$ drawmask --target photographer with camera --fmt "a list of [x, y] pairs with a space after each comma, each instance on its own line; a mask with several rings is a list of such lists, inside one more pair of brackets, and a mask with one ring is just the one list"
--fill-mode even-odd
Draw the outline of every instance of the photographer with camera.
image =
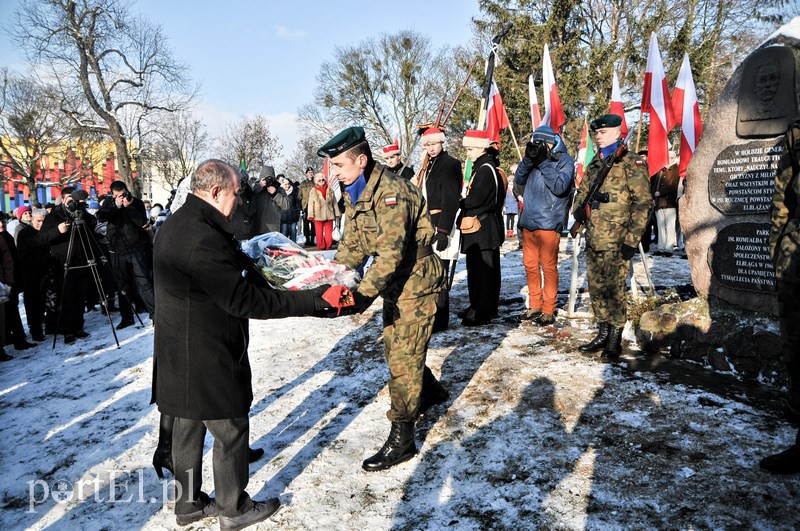
[[[56, 270], [52, 272], [55, 278], [56, 306], [61, 310], [48, 315], [48, 328], [55, 329], [56, 319], [60, 319], [60, 330], [53, 331], [63, 334], [65, 344], [75, 343], [76, 338], [84, 338], [90, 335], [83, 330], [84, 322], [83, 314], [91, 280], [89, 269], [84, 267], [88, 262], [87, 254], [80, 240], [76, 239], [73, 244], [72, 253], [68, 258], [71, 231], [73, 226], [79, 223], [85, 223], [92, 234], [97, 223], [97, 219], [86, 211], [88, 195], [86, 191], [67, 186], [61, 190], [62, 203], [54, 208], [44, 219], [41, 230], [41, 236], [50, 246], [51, 255], [55, 258]], [[99, 250], [95, 248], [95, 253], [99, 255]], [[94, 246], [93, 239], [89, 244]]]
[[119, 306], [122, 319], [116, 328], [121, 330], [134, 324], [133, 312], [130, 297], [135, 288], [151, 318], [155, 310], [152, 277], [152, 266], [148, 257], [151, 240], [146, 228], [148, 224], [147, 213], [143, 201], [133, 196], [123, 181], [113, 181], [110, 186], [110, 195], [104, 199], [97, 214], [99, 220], [107, 223], [107, 234], [112, 265], [120, 291], [124, 296], [120, 297]]
[[265, 166], [262, 170], [260, 176], [261, 184], [261, 188], [256, 194], [257, 218], [255, 234], [257, 235], [270, 232], [276, 232], [280, 231], [281, 225], [281, 211], [290, 209], [290, 202], [288, 197], [276, 177], [274, 169], [270, 166]]
[[568, 153], [562, 140], [549, 125], [540, 125], [534, 132], [526, 147], [525, 154], [518, 166], [513, 179], [518, 195], [522, 195], [524, 206], [519, 218], [519, 226], [522, 230], [523, 261], [526, 272], [529, 298], [528, 306], [520, 319], [532, 321], [539, 325], [545, 326], [554, 323], [558, 286], [558, 253], [561, 233], [573, 193], [574, 160]]

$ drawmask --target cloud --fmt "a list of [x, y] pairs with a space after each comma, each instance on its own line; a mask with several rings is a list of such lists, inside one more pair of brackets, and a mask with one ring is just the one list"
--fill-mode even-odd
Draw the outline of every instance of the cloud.
[[308, 35], [304, 30], [296, 29], [298, 30], [291, 29], [285, 26], [273, 26], [275, 33], [279, 38], [288, 39], [299, 39], [304, 38]]

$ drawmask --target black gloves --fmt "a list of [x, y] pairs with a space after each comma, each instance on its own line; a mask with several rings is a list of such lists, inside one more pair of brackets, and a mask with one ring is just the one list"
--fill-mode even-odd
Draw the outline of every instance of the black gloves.
[[331, 305], [326, 301], [322, 297], [325, 292], [332, 286], [328, 284], [323, 285], [318, 287], [311, 290], [314, 296], [314, 308], [315, 312], [322, 312], [331, 309]]
[[573, 215], [574, 219], [578, 222], [583, 224], [587, 222], [588, 218], [586, 211], [586, 208], [580, 207], [574, 210]]
[[432, 243], [435, 245], [435, 249], [440, 252], [445, 250], [447, 247], [449, 242], [449, 238], [445, 233], [437, 232], [434, 236]]
[[370, 297], [365, 296], [358, 291], [354, 291], [353, 293], [355, 304], [352, 308], [353, 313], [362, 313], [369, 308], [376, 298]]
[[532, 160], [533, 167], [537, 167], [548, 157], [548, 150], [547, 145], [541, 142], [529, 142], [526, 144], [525, 156]]
[[633, 258], [638, 250], [636, 247], [630, 246], [626, 244], [623, 244], [621, 250], [622, 255], [625, 260], [629, 260]]

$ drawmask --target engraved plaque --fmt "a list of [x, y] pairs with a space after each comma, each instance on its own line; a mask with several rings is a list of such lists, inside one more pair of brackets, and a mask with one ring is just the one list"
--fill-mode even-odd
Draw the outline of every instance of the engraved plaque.
[[782, 135], [797, 116], [797, 106], [795, 86], [795, 59], [791, 49], [783, 46], [769, 46], [756, 51], [747, 59], [743, 69], [742, 78], [739, 90], [736, 131], [738, 136], [744, 138], [762, 138]]
[[718, 154], [710, 170], [708, 183], [709, 191], [709, 202], [718, 210], [726, 215], [759, 214], [767, 213], [771, 208], [775, 182], [781, 158], [785, 150], [785, 144], [782, 138], [777, 140], [752, 142], [728, 147]]

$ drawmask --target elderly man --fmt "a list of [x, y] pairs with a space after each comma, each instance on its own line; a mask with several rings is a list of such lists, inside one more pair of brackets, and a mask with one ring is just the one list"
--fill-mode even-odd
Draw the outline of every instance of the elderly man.
[[428, 344], [432, 331], [438, 293], [445, 288], [443, 266], [431, 247], [434, 235], [434, 229], [421, 192], [407, 180], [392, 173], [384, 166], [375, 164], [362, 127], [351, 127], [339, 133], [318, 150], [318, 156], [330, 156], [333, 173], [345, 187], [345, 200], [348, 229], [339, 244], [336, 260], [356, 269], [371, 256], [374, 260], [355, 292], [356, 311], [364, 311], [378, 295], [383, 297], [383, 331], [385, 355], [390, 372], [389, 389], [391, 407], [387, 415], [392, 424], [388, 439], [378, 453], [363, 461], [362, 468], [368, 471], [380, 471], [409, 459], [417, 453], [414, 430], [418, 414], [448, 398], [448, 394], [425, 365]]
[[20, 262], [25, 271], [23, 290], [27, 322], [33, 341], [45, 341], [43, 331], [45, 308], [45, 291], [51, 263], [50, 248], [40, 232], [44, 220], [47, 214], [46, 210], [37, 208], [32, 211], [31, 223], [23, 225], [18, 235], [18, 250]]
[[587, 344], [580, 346], [579, 350], [586, 352], [602, 351], [602, 358], [617, 359], [621, 353], [622, 331], [626, 321], [626, 280], [630, 260], [636, 252], [649, 216], [652, 198], [646, 163], [637, 155], [627, 150], [621, 138], [621, 116], [608, 114], [593, 120], [590, 125], [598, 152], [587, 168], [586, 175], [581, 182], [575, 202], [578, 206], [584, 201], [604, 164], [611, 164], [611, 168], [603, 184], [591, 200], [592, 216], [579, 206], [573, 213], [575, 219], [586, 224], [586, 254], [588, 283], [593, 312], [599, 328], [597, 336]]
[[[221, 530], [239, 529], [266, 519], [278, 509], [280, 503], [277, 498], [255, 503], [245, 491], [248, 481], [249, 410], [253, 397], [247, 346], [249, 341], [248, 318], [264, 319], [304, 315], [329, 307], [321, 297], [327, 287], [306, 291], [277, 291], [270, 288], [235, 243], [229, 222], [240, 200], [240, 175], [235, 168], [219, 160], [209, 160], [200, 164], [192, 178], [191, 188], [183, 206], [163, 223], [155, 244], [155, 291], [158, 308], [155, 318], [153, 398], [161, 413], [175, 417], [172, 443], [175, 478], [180, 487], [175, 505], [176, 523], [183, 526], [218, 513]], [[214, 437], [213, 465], [216, 501], [202, 491], [202, 460], [204, 439], [207, 429]]]

